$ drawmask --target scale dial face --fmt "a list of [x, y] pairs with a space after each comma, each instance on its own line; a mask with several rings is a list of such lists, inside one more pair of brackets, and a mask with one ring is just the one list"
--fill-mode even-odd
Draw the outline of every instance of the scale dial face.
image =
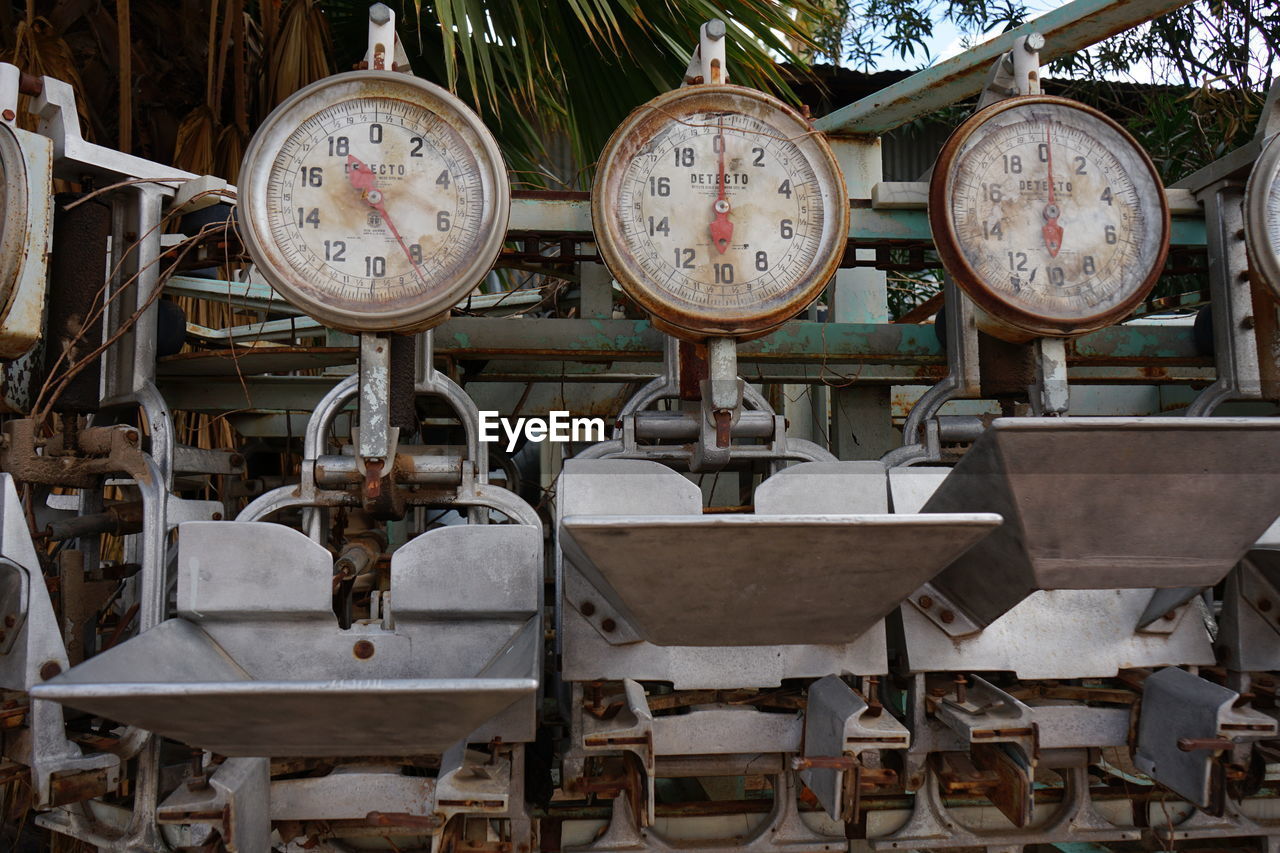
[[1244, 208], [1246, 246], [1252, 272], [1280, 299], [1280, 135], [1275, 135], [1267, 141], [1249, 177], [1246, 187]]
[[17, 280], [20, 274], [28, 240], [28, 178], [21, 146], [8, 124], [0, 123], [0, 320], [6, 315], [17, 290]]
[[937, 250], [946, 269], [979, 308], [979, 325], [985, 332], [1018, 342], [1038, 336], [1074, 336], [1123, 320], [1146, 297], [1163, 269], [1169, 238], [1169, 214], [1163, 186], [1148, 156], [1118, 124], [1095, 110], [1066, 99], [1049, 96], [1028, 96], [1003, 100], [976, 113], [954, 132], [939, 155], [931, 181], [929, 215]]
[[272, 285], [293, 304], [329, 326], [350, 331], [412, 331], [438, 323], [491, 270], [504, 240], [510, 205], [509, 184], [501, 154], [490, 133], [464, 104], [442, 88], [401, 73], [359, 71], [333, 76], [297, 92], [278, 107], [256, 133], [244, 160], [240, 190], [241, 231], [251, 255]]
[[843, 254], [848, 231], [849, 205], [842, 174], [827, 144], [799, 114], [767, 95], [735, 85], [700, 85], [665, 93], [633, 112], [615, 132], [602, 154], [592, 194], [593, 228], [603, 260], [625, 291], [665, 329], [690, 341], [715, 336], [751, 337], [768, 332], [812, 303], [834, 274]]

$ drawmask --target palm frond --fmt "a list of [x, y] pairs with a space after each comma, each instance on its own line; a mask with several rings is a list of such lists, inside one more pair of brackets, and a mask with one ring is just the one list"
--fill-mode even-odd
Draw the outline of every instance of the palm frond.
[[[803, 66], [815, 34], [829, 15], [820, 1], [802, 0], [784, 5], [773, 0], [564, 0], [557, 2], [523, 2], [519, 0], [401, 0], [400, 33], [416, 73], [452, 89], [477, 110], [497, 135], [515, 170], [545, 171], [548, 139], [561, 136], [570, 140], [577, 163], [591, 166], [611, 131], [631, 109], [680, 83], [703, 22], [717, 16], [730, 28], [728, 55], [731, 80], [796, 100], [778, 63]], [[366, 4], [361, 0], [323, 0], [337, 43], [353, 62], [364, 50]], [[590, 180], [589, 170], [575, 179], [580, 187]]]

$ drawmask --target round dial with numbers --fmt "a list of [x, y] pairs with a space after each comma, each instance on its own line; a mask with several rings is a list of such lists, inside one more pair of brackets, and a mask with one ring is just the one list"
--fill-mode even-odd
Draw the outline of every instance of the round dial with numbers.
[[1246, 186], [1244, 206], [1246, 247], [1253, 275], [1267, 285], [1280, 300], [1280, 135], [1274, 135], [1266, 143], [1251, 172]]
[[1146, 297], [1162, 271], [1169, 239], [1169, 214], [1163, 186], [1148, 156], [1122, 127], [1096, 110], [1063, 98], [1036, 95], [1006, 99], [977, 112], [954, 132], [939, 155], [931, 180], [929, 216], [937, 251], [948, 272], [978, 306], [979, 327], [995, 336], [1016, 342], [1039, 336], [1074, 336], [1123, 320]]
[[326, 324], [349, 331], [410, 331], [434, 325], [475, 287], [494, 264], [505, 236], [511, 196], [504, 163], [493, 137], [474, 114], [453, 95], [434, 85], [402, 73], [358, 71], [329, 77], [294, 94], [269, 115], [249, 146], [241, 172], [240, 197], [241, 231], [250, 254], [270, 283], [291, 303]]
[[814, 300], [833, 275], [843, 255], [848, 229], [849, 205], [841, 171], [824, 139], [794, 110], [758, 91], [730, 85], [700, 85], [665, 93], [633, 112], [612, 136], [601, 157], [592, 197], [593, 227], [602, 258], [626, 292], [666, 330], [692, 341], [714, 336], [748, 337], [763, 334], [796, 314]]
[[0, 123], [0, 320], [6, 315], [17, 290], [17, 284], [29, 240], [27, 214], [28, 210], [28, 179], [21, 146], [8, 124]]

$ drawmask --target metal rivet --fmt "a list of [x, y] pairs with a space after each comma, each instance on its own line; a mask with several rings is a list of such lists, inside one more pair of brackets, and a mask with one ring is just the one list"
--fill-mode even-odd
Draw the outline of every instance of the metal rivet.
[[929, 596], [925, 595], [920, 597], [918, 600], [918, 605], [923, 609], [930, 609], [933, 605], [933, 599]]
[[373, 643], [363, 639], [356, 642], [353, 647], [353, 653], [356, 658], [364, 660], [371, 658], [374, 654], [376, 649]]
[[222, 520], [224, 515], [220, 512], [215, 512], [211, 515], [212, 520]]
[[3, 116], [4, 120], [8, 121], [12, 121], [17, 117], [14, 111], [10, 109], [5, 109], [3, 112]]
[[951, 610], [943, 609], [939, 615], [939, 617], [943, 623], [949, 624], [954, 621], [955, 615]]
[[602, 630], [606, 632], [613, 632], [616, 628], [616, 624], [614, 620], [609, 618], [607, 618], [602, 621], [601, 626]]
[[1173, 621], [1176, 617], [1175, 611], [1171, 610], [1164, 614], [1162, 618], [1166, 621]]
[[62, 671], [60, 664], [55, 661], [48, 661], [40, 666], [39, 674], [42, 680], [47, 681], [59, 675]]
[[595, 605], [590, 601], [583, 601], [580, 606], [580, 612], [585, 616], [591, 617], [596, 611]]

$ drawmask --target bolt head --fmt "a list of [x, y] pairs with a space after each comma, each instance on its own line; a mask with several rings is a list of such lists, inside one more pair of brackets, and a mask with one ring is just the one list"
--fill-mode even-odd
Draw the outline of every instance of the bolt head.
[[727, 31], [726, 26], [723, 20], [717, 18], [713, 18], [707, 22], [705, 31], [708, 37], [714, 40], [719, 40], [725, 37]]
[[353, 653], [355, 657], [362, 660], [366, 660], [373, 657], [376, 650], [374, 644], [368, 640], [363, 639], [356, 642], [353, 646]]
[[955, 617], [954, 613], [950, 609], [941, 611], [939, 617], [943, 623], [949, 624], [953, 622]]
[[1025, 48], [1028, 52], [1036, 52], [1042, 49], [1045, 45], [1045, 38], [1041, 33], [1035, 32], [1028, 34], [1024, 42]]
[[382, 3], [377, 3], [370, 7], [369, 14], [370, 21], [379, 26], [386, 24], [391, 20], [392, 12], [388, 6]]
[[61, 667], [59, 663], [51, 660], [44, 663], [40, 668], [39, 673], [40, 677], [43, 681], [47, 681], [59, 675], [62, 671]]

